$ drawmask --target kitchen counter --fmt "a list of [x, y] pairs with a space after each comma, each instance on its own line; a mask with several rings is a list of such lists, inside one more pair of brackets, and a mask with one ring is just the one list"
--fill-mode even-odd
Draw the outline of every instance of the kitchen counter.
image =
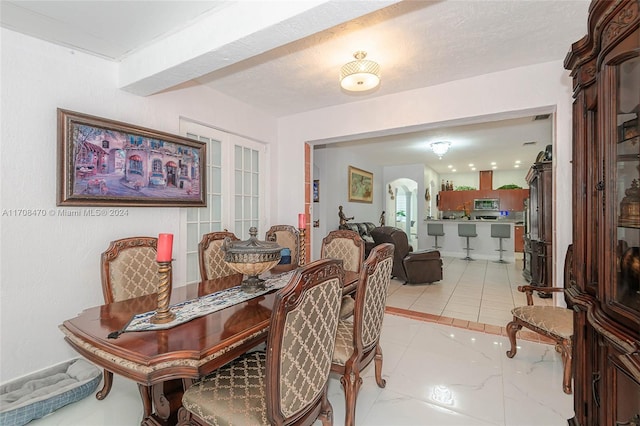
[[[518, 221], [506, 219], [494, 220], [441, 219], [443, 220], [426, 220], [425, 223], [442, 223], [445, 235], [438, 237], [438, 245], [442, 246], [439, 250], [443, 256], [449, 256], [462, 258], [466, 256], [466, 251], [464, 248], [466, 244], [466, 238], [458, 236], [458, 224], [467, 224], [472, 223], [476, 225], [476, 229], [477, 237], [469, 238], [469, 244], [471, 248], [470, 257], [474, 259], [494, 260], [498, 260], [500, 256], [499, 247], [499, 243], [500, 239], [491, 237], [491, 224], [506, 224], [511, 226], [510, 238], [504, 238], [502, 242], [503, 254], [503, 260], [510, 262], [515, 262], [514, 241], [514, 226], [522, 224]], [[435, 237], [427, 235], [427, 240], [428, 248], [432, 248], [435, 243]]]

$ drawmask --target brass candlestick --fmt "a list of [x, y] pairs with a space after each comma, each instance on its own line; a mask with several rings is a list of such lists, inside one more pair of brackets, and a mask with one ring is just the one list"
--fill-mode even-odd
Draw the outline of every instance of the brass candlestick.
[[154, 324], [164, 324], [170, 322], [175, 319], [175, 314], [169, 310], [169, 303], [172, 286], [172, 270], [171, 261], [164, 262], [158, 262], [158, 266], [159, 282], [157, 296], [157, 308], [156, 312], [150, 320]]
[[304, 266], [306, 263], [306, 248], [305, 233], [306, 229], [304, 228], [299, 228], [300, 247], [299, 260], [298, 259], [299, 266]]

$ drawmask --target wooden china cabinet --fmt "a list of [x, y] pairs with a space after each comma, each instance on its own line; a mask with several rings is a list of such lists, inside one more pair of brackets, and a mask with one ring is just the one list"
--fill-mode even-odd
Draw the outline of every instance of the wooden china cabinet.
[[574, 93], [573, 116], [573, 260], [570, 266], [573, 277], [568, 284], [567, 299], [574, 310], [574, 399], [575, 417], [568, 423], [583, 425], [640, 425], [640, 146], [638, 121], [640, 98], [640, 0], [593, 0], [589, 8], [588, 34], [573, 45], [565, 60], [565, 67], [571, 71]]
[[[553, 285], [552, 272], [553, 233], [552, 226], [553, 209], [552, 186], [552, 163], [550, 157], [545, 157], [545, 152], [541, 152], [539, 156], [540, 161], [536, 161], [531, 167], [526, 177], [530, 193], [528, 215], [529, 213], [529, 230], [526, 241], [528, 246], [525, 250], [528, 254], [527, 259], [529, 263], [528, 269], [529, 275], [524, 274], [529, 281], [531, 285], [544, 287]], [[550, 293], [539, 292], [538, 296], [544, 298], [552, 297]]]

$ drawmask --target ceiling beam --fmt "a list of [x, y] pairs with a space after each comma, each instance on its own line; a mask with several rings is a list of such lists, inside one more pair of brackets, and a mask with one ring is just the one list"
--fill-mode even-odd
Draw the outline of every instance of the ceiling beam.
[[254, 2], [236, 1], [206, 16], [186, 28], [126, 57], [119, 66], [119, 85], [121, 89], [142, 96], [152, 95], [257, 55], [391, 5], [401, 0], [367, 1], [321, 1]]

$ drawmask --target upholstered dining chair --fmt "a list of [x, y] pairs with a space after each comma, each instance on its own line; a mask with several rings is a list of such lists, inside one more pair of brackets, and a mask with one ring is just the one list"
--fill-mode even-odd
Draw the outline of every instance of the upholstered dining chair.
[[[322, 241], [320, 258], [328, 258], [339, 259], [343, 261], [343, 268], [347, 271], [359, 273], [361, 269], [365, 254], [365, 242], [357, 231], [343, 229], [331, 231]], [[345, 295], [341, 303], [340, 318], [343, 319], [352, 315], [354, 307], [354, 299], [349, 295]]]
[[234, 285], [239, 285], [242, 280], [242, 274], [237, 272], [230, 267], [224, 260], [225, 253], [223, 249], [224, 240], [228, 237], [233, 241], [239, 240], [232, 232], [220, 231], [204, 234], [198, 246], [199, 264], [200, 274], [202, 281], [211, 280], [219, 278], [231, 276], [235, 278], [233, 281], [238, 283]]
[[353, 318], [348, 320], [341, 319], [338, 324], [336, 343], [332, 362], [331, 371], [341, 375], [340, 380], [345, 393], [345, 426], [355, 425], [356, 399], [362, 383], [361, 371], [375, 359], [375, 378], [379, 387], [384, 388], [386, 383], [382, 376], [382, 351], [379, 343], [393, 261], [394, 245], [389, 243], [384, 243], [373, 248], [363, 266], [355, 295], [355, 304]]
[[298, 229], [290, 225], [274, 225], [266, 232], [265, 239], [267, 241], [277, 242], [282, 247], [290, 248], [291, 253], [291, 264], [296, 266], [300, 264], [300, 234]]
[[[554, 287], [518, 286], [518, 290], [526, 294], [527, 305], [516, 307], [512, 310], [513, 320], [507, 324], [506, 329], [511, 345], [510, 349], [506, 353], [509, 358], [513, 358], [517, 352], [516, 333], [524, 327], [555, 341], [555, 350], [561, 354], [563, 365], [563, 391], [567, 394], [572, 394], [572, 363], [573, 329], [573, 309], [556, 306], [533, 305], [533, 291], [549, 294], [556, 292], [564, 292], [564, 288]], [[565, 287], [570, 286], [573, 279], [570, 266], [573, 261], [573, 248], [570, 244], [565, 259]]]
[[333, 230], [322, 240], [320, 258], [328, 258], [341, 259], [343, 262], [343, 268], [347, 271], [351, 271], [356, 273], [360, 272], [364, 258], [365, 246], [364, 241], [357, 232], [349, 230]]
[[[158, 267], [156, 259], [157, 238], [140, 236], [120, 239], [112, 241], [107, 249], [101, 256], [101, 276], [103, 296], [106, 304], [112, 303], [145, 295], [156, 293], [158, 284]], [[102, 400], [108, 395], [112, 387], [113, 375], [112, 371], [104, 370], [103, 387], [96, 395], [97, 399]], [[151, 399], [150, 388], [139, 385], [145, 412], [145, 416], [151, 414]]]
[[278, 291], [271, 316], [266, 352], [259, 351], [246, 354], [212, 373], [188, 388], [184, 394], [178, 416], [178, 425], [192, 424], [285, 425], [311, 425], [319, 418], [325, 426], [333, 423], [332, 407], [327, 397], [327, 386], [335, 344], [339, 302], [342, 290], [344, 272], [338, 261], [326, 259], [314, 262], [298, 269], [285, 287]]

